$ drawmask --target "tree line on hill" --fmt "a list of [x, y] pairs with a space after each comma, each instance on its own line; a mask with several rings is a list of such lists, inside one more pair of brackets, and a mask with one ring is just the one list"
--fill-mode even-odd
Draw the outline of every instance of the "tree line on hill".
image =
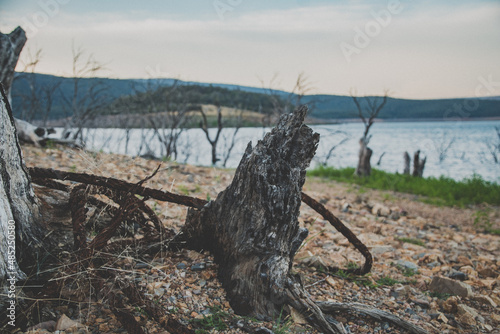
[[[175, 94], [170, 96], [170, 107], [175, 109], [180, 100], [187, 100], [192, 106], [203, 104], [218, 104], [229, 107], [244, 106], [249, 110], [266, 114], [276, 105], [274, 100], [281, 99], [284, 104], [291, 93], [273, 89], [226, 85], [194, 83], [171, 79], [151, 79], [139, 80], [133, 79], [79, 78], [78, 96], [96, 95], [95, 87], [101, 87], [98, 95], [101, 111], [106, 114], [116, 114], [124, 111], [131, 113], [126, 108], [139, 109], [137, 105], [141, 100], [162, 99], [162, 96], [175, 90]], [[45, 122], [49, 120], [65, 118], [72, 116], [72, 111], [68, 104], [68, 98], [74, 95], [75, 79], [70, 77], [60, 77], [27, 71], [16, 73], [12, 91], [15, 116], [30, 121]], [[447, 99], [419, 100], [399, 99], [389, 97], [385, 106], [378, 116], [379, 119], [406, 119], [410, 120], [421, 119], [450, 120], [473, 118], [500, 117], [500, 99]], [[310, 106], [310, 116], [327, 120], [356, 118], [357, 108], [350, 96], [322, 95], [303, 95], [302, 102]], [[143, 94], [152, 94], [147, 99]], [[152, 93], [152, 86], [156, 91]], [[157, 102], [158, 107], [162, 103]]]

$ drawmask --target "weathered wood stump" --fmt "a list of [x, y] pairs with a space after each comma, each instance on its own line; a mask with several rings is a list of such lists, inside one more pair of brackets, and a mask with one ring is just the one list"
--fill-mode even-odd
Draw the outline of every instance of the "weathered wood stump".
[[240, 314], [251, 314], [261, 319], [271, 318], [279, 313], [283, 304], [288, 277], [295, 253], [308, 233], [306, 229], [299, 228], [298, 218], [301, 201], [301, 189], [305, 181], [306, 169], [315, 153], [320, 136], [302, 123], [308, 108], [302, 107], [293, 114], [283, 116], [277, 126], [253, 147], [249, 144], [237, 170], [230, 186], [218, 195], [217, 199], [200, 210], [190, 209], [183, 232], [189, 248], [212, 251], [219, 266], [219, 277], [227, 292], [227, 296], [233, 309]]
[[410, 165], [411, 159], [408, 153], [409, 152], [405, 152], [403, 156], [404, 160], [404, 167], [403, 174], [408, 175], [410, 174]]
[[[174, 242], [181, 246], [197, 250], [207, 250], [211, 252], [219, 266], [219, 278], [227, 293], [227, 297], [234, 311], [241, 315], [248, 315], [265, 320], [276, 318], [286, 305], [302, 313], [313, 326], [325, 333], [346, 333], [342, 325], [331, 317], [325, 317], [325, 313], [346, 312], [362, 313], [397, 324], [412, 333], [426, 333], [423, 330], [388, 313], [361, 305], [322, 303], [314, 302], [304, 288], [299, 278], [290, 273], [295, 254], [309, 232], [304, 228], [300, 228], [298, 220], [301, 198], [310, 205], [314, 201], [300, 191], [305, 181], [306, 169], [315, 153], [320, 136], [303, 124], [308, 107], [301, 107], [292, 114], [282, 116], [277, 126], [253, 147], [249, 144], [229, 187], [219, 194], [216, 200], [210, 202], [200, 209], [196, 208], [189, 209], [184, 228]], [[370, 268], [372, 259], [368, 253], [366, 268]]]
[[368, 147], [369, 138], [364, 137], [359, 140], [360, 148], [358, 155], [358, 163], [355, 171], [355, 175], [360, 176], [369, 176], [371, 173], [371, 162], [370, 162], [373, 151]]
[[423, 175], [424, 167], [425, 169], [426, 158], [420, 159], [420, 150], [417, 150], [414, 154], [413, 168], [413, 172], [412, 175], [416, 177], [422, 177]]
[[11, 87], [13, 80], [16, 66], [21, 52], [27, 40], [26, 33], [21, 27], [18, 27], [9, 34], [0, 33], [0, 64], [2, 64], [0, 68], [0, 83], [2, 83], [10, 105], [11, 101]]
[[[0, 84], [0, 132], [0, 222], [1, 226], [0, 230], [2, 234], [0, 248], [0, 281], [4, 282], [4, 277], [13, 275], [18, 279], [26, 277], [18, 265], [19, 255], [23, 254], [24, 258], [34, 253], [35, 248], [42, 247], [43, 231], [41, 227], [41, 220], [39, 204], [35, 195], [28, 172], [24, 164], [20, 147], [17, 139], [14, 122], [7, 97]], [[7, 234], [15, 225], [15, 248], [8, 248], [13, 244], [7, 241], [12, 241], [11, 236]], [[16, 258], [9, 257], [11, 250], [15, 250]]]

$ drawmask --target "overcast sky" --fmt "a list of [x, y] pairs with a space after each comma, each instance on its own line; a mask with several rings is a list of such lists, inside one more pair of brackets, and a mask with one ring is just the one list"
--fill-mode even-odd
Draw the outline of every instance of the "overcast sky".
[[461, 1], [357, 0], [334, 1], [308, 0], [153, 0], [146, 1], [111, 0], [0, 0], [0, 31], [6, 34], [20, 24], [28, 33], [28, 41], [21, 58], [25, 60], [30, 49], [32, 53], [42, 48], [42, 59], [37, 68], [37, 72], [71, 76], [72, 43], [90, 53], [108, 69], [100, 75], [115, 78], [175, 77], [184, 80], [245, 85], [259, 87], [269, 84], [274, 75], [279, 74], [272, 87], [288, 90], [292, 88], [299, 73], [305, 72], [315, 93], [347, 95], [352, 88], [360, 94], [382, 94], [387, 88], [395, 98], [440, 98], [500, 95], [500, 0]]

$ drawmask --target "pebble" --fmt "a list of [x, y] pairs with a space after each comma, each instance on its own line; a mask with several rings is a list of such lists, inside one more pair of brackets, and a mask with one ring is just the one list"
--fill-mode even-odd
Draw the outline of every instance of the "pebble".
[[206, 264], [204, 263], [196, 263], [192, 265], [191, 268], [192, 271], [200, 271], [205, 269], [206, 268]]
[[419, 268], [420, 267], [416, 264], [410, 261], [400, 260], [398, 260], [396, 264], [406, 269], [417, 271]]

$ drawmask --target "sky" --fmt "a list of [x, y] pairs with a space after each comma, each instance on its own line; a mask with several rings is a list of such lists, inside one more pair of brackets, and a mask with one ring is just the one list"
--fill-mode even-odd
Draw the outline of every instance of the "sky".
[[300, 73], [304, 74], [309, 93], [347, 95], [353, 92], [359, 95], [380, 95], [387, 91], [394, 97], [420, 99], [500, 96], [500, 0], [435, 0], [429, 1], [389, 0], [161, 0], [0, 0], [0, 32], [8, 33], [19, 25], [27, 31], [28, 40], [16, 70], [22, 71], [31, 54], [41, 49], [41, 58], [36, 68], [36, 72], [67, 76], [72, 76], [72, 49], [79, 49], [106, 67], [97, 75], [114, 78], [175, 78], [191, 81], [234, 84], [288, 90], [292, 90]]

